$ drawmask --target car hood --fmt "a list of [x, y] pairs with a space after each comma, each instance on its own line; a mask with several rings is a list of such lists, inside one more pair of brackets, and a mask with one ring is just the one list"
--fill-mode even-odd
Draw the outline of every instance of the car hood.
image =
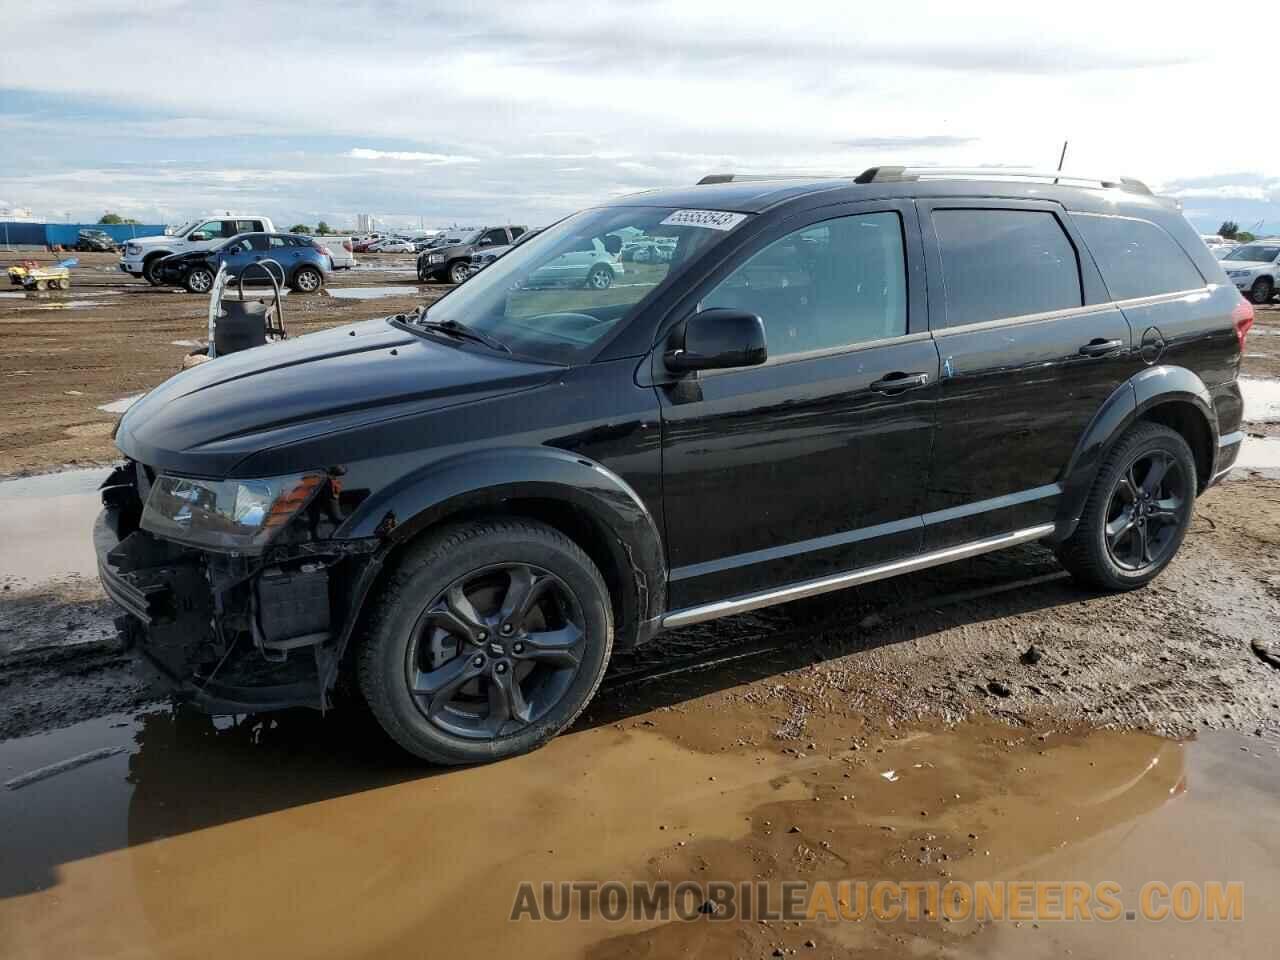
[[261, 451], [338, 432], [356, 430], [378, 421], [414, 415], [534, 387], [559, 374], [561, 367], [520, 361], [422, 337], [382, 319], [340, 327], [224, 356], [175, 375], [135, 403], [121, 419], [115, 441], [125, 455], [155, 468], [201, 476], [236, 476], [236, 464]]
[[423, 253], [430, 254], [444, 254], [447, 258], [470, 253], [473, 249], [472, 245], [468, 244], [455, 244], [453, 245], [443, 246], [431, 248]]
[[145, 247], [170, 244], [184, 239], [176, 236], [162, 235], [156, 236], [130, 238], [124, 243], [133, 244]]
[[1270, 268], [1272, 264], [1268, 262], [1263, 262], [1236, 260], [1222, 260], [1220, 262], [1224, 270], [1232, 270], [1239, 269], [1254, 270], [1266, 268]]

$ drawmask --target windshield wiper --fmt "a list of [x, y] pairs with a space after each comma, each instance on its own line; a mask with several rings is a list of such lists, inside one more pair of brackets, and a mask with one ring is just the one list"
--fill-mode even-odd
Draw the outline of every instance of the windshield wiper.
[[495, 338], [461, 324], [454, 320], [435, 321], [426, 319], [425, 312], [418, 322], [422, 326], [428, 329], [435, 330], [460, 339], [468, 339], [482, 344], [492, 349], [502, 352], [511, 353], [510, 347]]

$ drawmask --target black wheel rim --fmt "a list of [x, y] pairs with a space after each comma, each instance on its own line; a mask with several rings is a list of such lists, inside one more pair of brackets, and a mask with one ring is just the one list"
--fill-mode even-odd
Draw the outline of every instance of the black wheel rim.
[[1163, 563], [1172, 552], [1185, 519], [1185, 510], [1190, 493], [1185, 472], [1179, 462], [1168, 452], [1158, 450], [1144, 453], [1133, 460], [1118, 480], [1108, 504], [1104, 534], [1108, 551], [1113, 561], [1125, 571], [1140, 572]]
[[513, 736], [542, 720], [564, 697], [581, 667], [586, 637], [582, 608], [568, 585], [553, 573], [533, 565], [512, 563], [489, 566], [461, 577], [434, 598], [417, 619], [407, 651], [406, 680], [417, 707], [431, 724], [446, 733], [474, 740], [492, 740]]

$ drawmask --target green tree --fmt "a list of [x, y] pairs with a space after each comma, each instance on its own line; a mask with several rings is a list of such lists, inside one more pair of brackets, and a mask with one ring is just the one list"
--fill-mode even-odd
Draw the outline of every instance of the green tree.
[[311, 228], [308, 225], [300, 224], [296, 224], [289, 229], [289, 233], [304, 234], [312, 234]]
[[317, 225], [317, 235], [326, 235], [333, 232], [329, 225], [325, 221], [321, 220]]
[[1237, 231], [1232, 238], [1241, 243], [1248, 243], [1253, 241], [1256, 239], [1256, 235], [1248, 231]]
[[1238, 223], [1234, 221], [1228, 220], [1222, 223], [1217, 233], [1225, 239], [1232, 239], [1236, 237], [1239, 231]]
[[112, 212], [105, 212], [98, 222], [101, 225], [120, 225], [139, 224], [138, 220], [130, 218], [122, 218], [119, 214]]

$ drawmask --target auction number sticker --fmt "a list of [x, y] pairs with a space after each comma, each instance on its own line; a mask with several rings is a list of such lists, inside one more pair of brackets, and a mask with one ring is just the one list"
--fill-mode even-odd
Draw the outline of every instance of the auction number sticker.
[[722, 231], [730, 231], [746, 219], [746, 214], [712, 210], [682, 209], [674, 212], [662, 221], [660, 225], [698, 227]]

